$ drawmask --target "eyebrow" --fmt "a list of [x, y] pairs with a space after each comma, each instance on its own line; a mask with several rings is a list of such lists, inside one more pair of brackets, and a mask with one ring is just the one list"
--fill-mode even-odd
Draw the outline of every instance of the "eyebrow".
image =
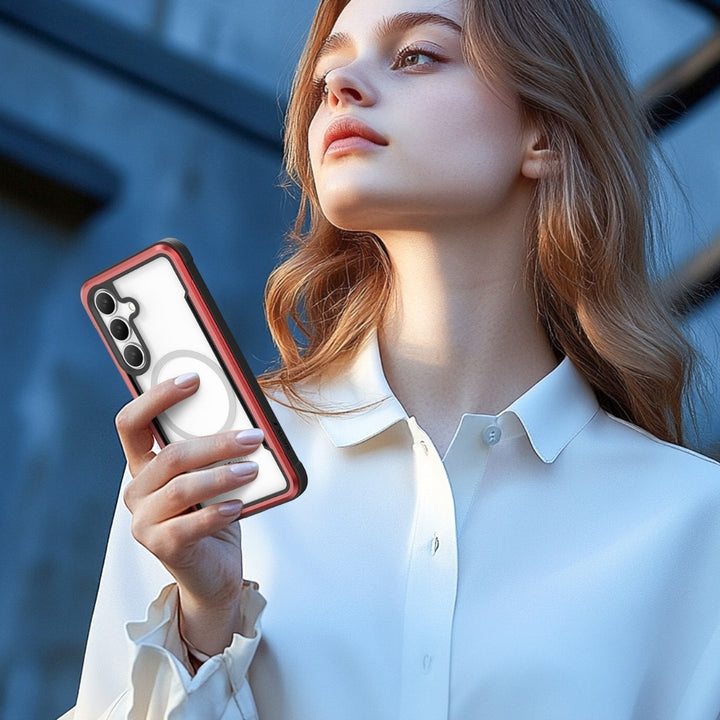
[[[401, 34], [420, 25], [432, 24], [446, 27], [458, 33], [462, 32], [461, 26], [451, 19], [440, 14], [427, 12], [403, 12], [388, 18], [384, 18], [379, 22], [374, 31], [376, 35], [380, 37], [391, 34]], [[352, 37], [347, 33], [333, 33], [324, 40], [316, 57], [316, 63], [325, 56], [344, 49], [352, 44]]]

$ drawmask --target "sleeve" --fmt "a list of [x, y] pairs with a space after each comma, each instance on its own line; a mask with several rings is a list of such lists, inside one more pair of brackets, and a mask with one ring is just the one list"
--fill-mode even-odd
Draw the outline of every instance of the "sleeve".
[[[74, 709], [62, 720], [157, 720], [164, 718], [203, 720], [244, 720], [257, 717], [252, 694], [246, 678], [248, 669], [261, 638], [260, 618], [265, 602], [261, 595], [250, 585], [245, 586], [247, 601], [242, 631], [222, 654], [213, 657], [202, 665], [193, 678], [188, 671], [186, 649], [180, 638], [177, 619], [177, 590], [169, 573], [156, 558], [132, 538], [129, 513], [123, 502], [121, 489], [111, 531], [88, 639], [77, 701]], [[122, 488], [131, 478], [126, 471]], [[144, 622], [132, 622], [145, 616]]]

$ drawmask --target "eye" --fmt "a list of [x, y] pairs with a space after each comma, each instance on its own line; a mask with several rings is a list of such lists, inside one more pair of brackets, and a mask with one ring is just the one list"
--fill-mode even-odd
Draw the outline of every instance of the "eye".
[[437, 52], [416, 46], [407, 46], [398, 51], [393, 62], [392, 69], [397, 69], [410, 68], [431, 65], [444, 60]]
[[312, 79], [313, 96], [317, 104], [325, 101], [329, 91], [326, 80], [327, 73]]

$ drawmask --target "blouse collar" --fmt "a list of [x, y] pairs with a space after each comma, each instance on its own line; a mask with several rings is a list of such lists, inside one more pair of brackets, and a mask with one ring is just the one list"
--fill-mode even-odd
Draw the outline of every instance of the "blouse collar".
[[[359, 444], [377, 435], [396, 423], [409, 420], [407, 413], [388, 385], [383, 370], [376, 333], [372, 333], [363, 344], [345, 371], [330, 379], [321, 380], [312, 389], [305, 387], [303, 394], [313, 405], [332, 414], [318, 415], [320, 424], [336, 447], [347, 447]], [[553, 462], [567, 445], [595, 415], [599, 408], [594, 392], [569, 359], [565, 358], [557, 367], [495, 417], [499, 425], [509, 427], [517, 426], [526, 434], [536, 454], [545, 463]], [[492, 417], [465, 415], [462, 420], [473, 417]]]

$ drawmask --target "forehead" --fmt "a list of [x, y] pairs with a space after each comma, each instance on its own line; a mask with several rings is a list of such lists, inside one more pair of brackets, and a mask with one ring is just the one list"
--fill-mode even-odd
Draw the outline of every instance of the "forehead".
[[364, 28], [373, 26], [383, 19], [404, 13], [425, 13], [438, 14], [454, 20], [460, 26], [462, 22], [462, 12], [463, 8], [461, 0], [350, 0], [338, 17], [333, 27], [333, 32], [341, 32], [350, 34], [360, 31]]

